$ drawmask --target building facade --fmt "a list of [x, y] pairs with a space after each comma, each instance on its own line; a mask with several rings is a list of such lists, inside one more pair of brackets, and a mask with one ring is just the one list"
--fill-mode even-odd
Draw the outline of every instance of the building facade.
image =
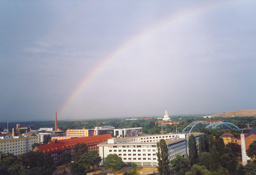
[[62, 153], [64, 152], [68, 152], [71, 153], [72, 156], [74, 152], [74, 147], [77, 143], [82, 144], [80, 143], [85, 143], [88, 149], [88, 151], [98, 151], [97, 143], [98, 144], [105, 141], [113, 137], [109, 134], [107, 134], [105, 135], [92, 136], [86, 137], [82, 137], [70, 139], [60, 140], [54, 140], [48, 143], [48, 144], [36, 146], [33, 151], [41, 150], [43, 153], [47, 153], [46, 152], [50, 154], [54, 161], [54, 165], [58, 165], [58, 162]]
[[115, 127], [109, 126], [105, 126], [103, 127], [95, 127], [95, 129], [70, 129], [66, 130], [66, 137], [84, 137], [93, 136], [97, 135], [110, 134], [114, 136], [120, 137], [129, 136], [137, 136], [142, 134], [142, 127], [128, 128], [119, 129], [115, 129]]
[[16, 136], [15, 138], [11, 138], [1, 139], [0, 142], [0, 151], [4, 153], [13, 153], [14, 155], [18, 155], [23, 154], [27, 152], [32, 150], [32, 146], [34, 143], [38, 143], [38, 138], [37, 136], [33, 136], [29, 137], [30, 136], [24, 137]]
[[[127, 163], [131, 163], [131, 162], [135, 163], [139, 166], [157, 166], [158, 161], [157, 160], [157, 143], [162, 139], [166, 140], [167, 147], [168, 147], [169, 158], [170, 162], [178, 154], [184, 157], [188, 155], [188, 134], [173, 134], [169, 134], [155, 135], [144, 136], [125, 138], [120, 139], [114, 138], [108, 139], [108, 141], [98, 144], [99, 150], [99, 154], [102, 158], [101, 164], [103, 165], [105, 158], [110, 154], [116, 154], [122, 158], [123, 162]], [[200, 133], [196, 133], [195, 136], [198, 143]]]

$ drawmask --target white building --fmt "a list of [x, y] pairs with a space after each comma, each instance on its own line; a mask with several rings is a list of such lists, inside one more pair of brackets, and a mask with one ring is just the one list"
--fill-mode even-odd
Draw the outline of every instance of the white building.
[[53, 131], [53, 128], [39, 128], [39, 131]]
[[[139, 166], [157, 166], [157, 143], [162, 139], [166, 140], [167, 148], [168, 146], [169, 158], [170, 160], [174, 159], [176, 154], [178, 154], [184, 157], [188, 155], [188, 134], [175, 134], [169, 133], [171, 134], [154, 135], [142, 136], [126, 138], [119, 139], [115, 138], [108, 139], [108, 141], [98, 144], [99, 150], [99, 154], [102, 158], [101, 164], [103, 164], [106, 157], [110, 154], [116, 154], [122, 158], [123, 162], [127, 163], [131, 163], [131, 162], [135, 163]], [[197, 142], [199, 137], [200, 133], [195, 133], [195, 135]]]
[[170, 117], [166, 109], [164, 116], [163, 117], [163, 121], [171, 121]]
[[17, 136], [16, 138], [9, 138], [1, 139], [0, 142], [0, 151], [4, 153], [13, 153], [15, 155], [19, 155], [27, 152], [32, 150], [32, 144], [37, 143], [38, 143], [38, 136], [33, 136], [21, 137]]
[[110, 134], [114, 136], [120, 137], [131, 136], [137, 136], [142, 134], [142, 127], [129, 128], [115, 129], [115, 127], [111, 126], [105, 126], [101, 127], [95, 127], [95, 129], [67, 129], [66, 132], [66, 136], [69, 137], [84, 137], [97, 135]]
[[142, 134], [142, 127], [137, 127], [133, 128], [128, 128], [118, 129], [114, 129], [114, 136], [118, 137], [133, 136], [138, 136]]

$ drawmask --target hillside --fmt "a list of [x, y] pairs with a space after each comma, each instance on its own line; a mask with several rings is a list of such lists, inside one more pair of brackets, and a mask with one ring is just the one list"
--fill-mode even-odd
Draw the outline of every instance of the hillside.
[[237, 111], [233, 111], [221, 113], [210, 115], [213, 117], [226, 117], [224, 118], [229, 117], [234, 117], [239, 116], [237, 117], [250, 116], [256, 116], [256, 110], [241, 110]]

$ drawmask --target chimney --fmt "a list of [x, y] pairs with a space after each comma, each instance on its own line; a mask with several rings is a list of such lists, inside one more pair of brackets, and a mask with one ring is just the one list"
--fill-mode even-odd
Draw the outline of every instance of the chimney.
[[55, 131], [57, 131], [57, 112], [55, 112]]

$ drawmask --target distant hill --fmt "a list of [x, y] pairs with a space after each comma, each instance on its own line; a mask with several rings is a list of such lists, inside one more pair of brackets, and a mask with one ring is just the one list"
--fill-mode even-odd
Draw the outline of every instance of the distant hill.
[[242, 110], [238, 111], [233, 111], [221, 113], [210, 115], [213, 117], [225, 117], [223, 118], [232, 117], [236, 117], [251, 116], [256, 116], [256, 110]]

